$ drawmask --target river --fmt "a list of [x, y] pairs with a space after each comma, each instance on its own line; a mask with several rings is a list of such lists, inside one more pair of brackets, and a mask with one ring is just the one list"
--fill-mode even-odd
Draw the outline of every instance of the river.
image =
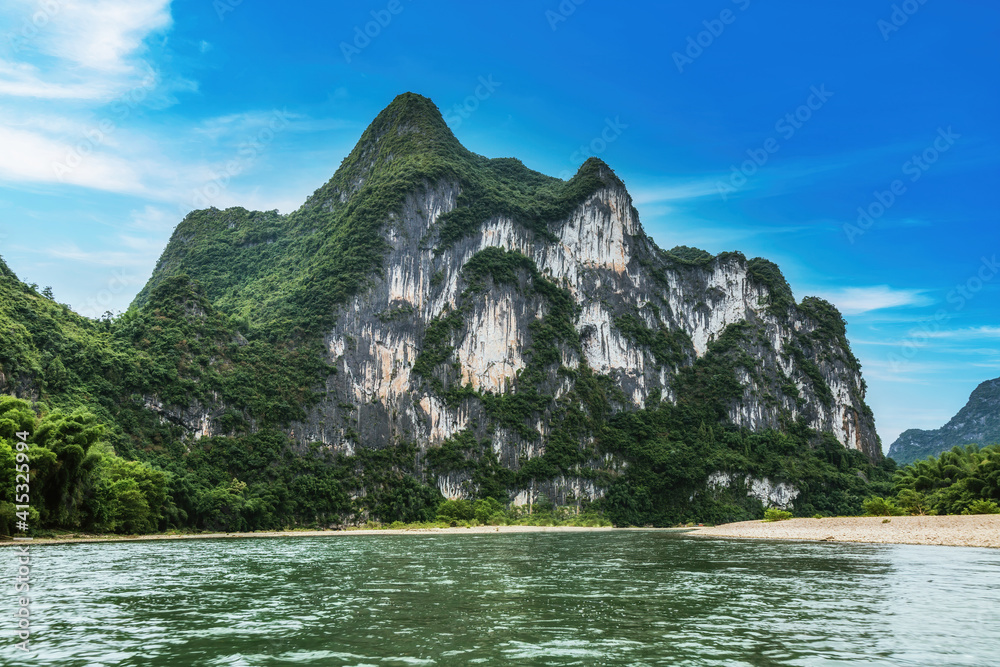
[[0, 549], [0, 574], [5, 589], [0, 663], [62, 666], [119, 665], [589, 665], [972, 665], [990, 667], [1000, 664], [1000, 550], [945, 547], [748, 541], [697, 538], [661, 531], [610, 531], [606, 532], [449, 535], [388, 535], [48, 545], [32, 546], [30, 606], [33, 632], [28, 657], [14, 648], [16, 559], [13, 548]]

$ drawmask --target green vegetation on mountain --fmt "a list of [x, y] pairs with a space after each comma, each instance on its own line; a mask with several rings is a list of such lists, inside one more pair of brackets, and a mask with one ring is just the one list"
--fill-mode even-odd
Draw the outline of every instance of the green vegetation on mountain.
[[791, 289], [777, 265], [770, 261], [762, 258], [755, 258], [748, 261], [748, 272], [750, 277], [766, 288], [770, 296], [769, 305], [773, 312], [779, 314], [786, 311], [795, 305], [794, 298]]
[[330, 181], [316, 191], [300, 209], [286, 216], [273, 212], [252, 212], [239, 208], [192, 211], [177, 228], [150, 282], [137, 298], [136, 305], [144, 305], [160, 282], [182, 273], [198, 277], [207, 297], [218, 309], [272, 340], [292, 338], [313, 341], [331, 326], [336, 308], [364, 287], [381, 269], [387, 246], [381, 232], [401, 212], [408, 197], [421, 193], [433, 184], [449, 181], [459, 188], [457, 207], [437, 220], [441, 250], [497, 215], [507, 216], [545, 238], [552, 237], [547, 224], [563, 218], [581, 202], [615, 176], [597, 159], [588, 160], [571, 180], [564, 181], [529, 170], [516, 158], [490, 159], [471, 153], [458, 142], [431, 101], [413, 93], [402, 94], [374, 120]]
[[[639, 316], [629, 314], [618, 317], [614, 322], [616, 327], [628, 339], [650, 351], [659, 366], [671, 369], [682, 364], [693, 347], [689, 337], [681, 331], [666, 327], [662, 322], [658, 322], [657, 329], [650, 328]], [[658, 313], [654, 313], [655, 318], [659, 320]]]
[[[795, 516], [860, 514], [864, 499], [874, 492], [887, 493], [895, 464], [874, 465], [860, 452], [846, 449], [829, 434], [817, 434], [800, 423], [790, 423], [786, 432], [767, 430], [756, 434], [741, 428], [718, 425], [732, 399], [744, 390], [735, 372], [739, 366], [752, 371], [755, 363], [739, 345], [751, 330], [745, 322], [729, 326], [704, 356], [678, 374], [678, 405], [650, 400], [645, 410], [608, 413], [608, 406], [625, 401], [609, 378], [594, 375], [584, 364], [577, 372], [575, 388], [558, 403], [544, 455], [526, 460], [516, 472], [501, 473], [488, 442], [478, 443], [469, 431], [428, 450], [429, 471], [436, 474], [463, 473], [482, 497], [495, 497], [498, 485], [482, 482], [502, 478], [504, 488], [527, 488], [534, 482], [566, 475], [589, 478], [608, 489], [608, 494], [595, 506], [617, 525], [673, 525], [688, 521], [721, 522], [760, 518], [766, 506], [749, 496], [742, 480], [730, 489], [708, 490], [704, 482], [711, 472], [721, 472], [779, 481], [792, 479], [801, 494], [794, 505]], [[537, 403], [538, 392], [519, 393], [520, 383], [506, 400], [522, 409], [511, 411], [509, 425], [516, 426], [551, 402], [551, 396]], [[587, 464], [603, 455], [619, 456], [628, 463], [622, 474], [597, 473]], [[590, 451], [578, 445], [589, 434], [595, 441]], [[628, 319], [625, 330], [642, 331], [635, 323]], [[524, 435], [537, 437], [536, 431]]]
[[686, 246], [676, 246], [670, 250], [663, 253], [673, 260], [682, 263], [697, 266], [703, 266], [711, 262], [715, 258], [712, 254], [702, 249]]
[[614, 178], [599, 159], [591, 158], [584, 163], [574, 177], [566, 182], [530, 170], [515, 158], [488, 159], [468, 154], [458, 167], [462, 176], [458, 179], [461, 189], [456, 208], [440, 217], [440, 241], [439, 252], [463, 237], [476, 231], [486, 220], [499, 215], [508, 217], [529, 228], [542, 238], [556, 240], [547, 223], [563, 220], [582, 202], [604, 185], [601, 175], [602, 168]]

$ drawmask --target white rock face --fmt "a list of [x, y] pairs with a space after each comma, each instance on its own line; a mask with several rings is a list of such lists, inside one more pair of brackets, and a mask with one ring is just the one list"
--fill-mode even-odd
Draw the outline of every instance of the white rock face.
[[[852, 408], [851, 393], [851, 387], [839, 376], [833, 375], [827, 381], [834, 398], [834, 407], [828, 411], [825, 406], [821, 406], [821, 417], [813, 421], [811, 427], [821, 430], [828, 423], [834, 436], [842, 443], [849, 448], [860, 449], [859, 436], [857, 425], [857, 412]], [[832, 413], [827, 418], [827, 412]], [[855, 392], [860, 388], [855, 387]]]
[[[412, 441], [423, 447], [435, 446], [469, 428], [490, 442], [502, 464], [517, 469], [525, 460], [544, 454], [550, 415], [539, 414], [531, 425], [542, 438], [525, 440], [513, 429], [492, 424], [476, 398], [448, 405], [414, 369], [430, 324], [461, 308], [460, 324], [447, 332], [448, 359], [435, 368], [445, 385], [498, 394], [510, 390], [529, 363], [533, 323], [547, 316], [548, 301], [532, 292], [527, 273], [518, 285], [494, 285], [486, 292], [469, 295], [461, 267], [487, 247], [519, 252], [532, 260], [542, 276], [570, 292], [578, 307], [575, 326], [580, 336], [580, 349], [561, 348], [562, 366], [573, 371], [585, 363], [594, 372], [611, 378], [622, 390], [631, 408], [644, 408], [654, 391], [663, 400], [676, 402], [675, 372], [705, 355], [729, 325], [747, 322], [754, 335], [743, 344], [757, 368], [737, 368], [744, 395], [732, 404], [727, 415], [732, 423], [755, 430], [780, 427], [780, 419], [794, 420], [805, 414], [811, 427], [831, 433], [844, 446], [865, 450], [874, 439], [873, 427], [859, 418], [863, 393], [859, 376], [842, 364], [839, 348], [813, 355], [834, 400], [825, 406], [794, 358], [796, 337], [807, 334], [815, 324], [772, 314], [768, 290], [751, 277], [747, 261], [739, 255], [722, 256], [701, 265], [671, 264], [645, 237], [625, 189], [612, 184], [596, 192], [565, 220], [549, 226], [557, 240], [545, 240], [512, 219], [500, 215], [484, 222], [477, 231], [442, 250], [435, 246], [440, 217], [456, 207], [460, 189], [445, 181], [412, 198], [388, 223], [385, 238], [391, 248], [382, 275], [344, 310], [326, 342], [340, 371], [330, 384], [332, 396], [307, 423], [297, 427], [301, 439], [324, 442], [344, 452], [358, 444]], [[671, 331], [685, 347], [675, 366], [665, 365], [619, 330], [615, 323], [623, 314], [639, 318], [649, 329]], [[534, 503], [539, 492], [597, 498], [604, 492], [588, 481], [550, 481], [544, 490], [524, 491], [515, 502]], [[747, 479], [750, 494], [773, 506], [785, 507], [799, 492], [777, 482]], [[471, 479], [448, 478], [438, 484], [447, 497], [470, 493]], [[546, 391], [560, 400], [573, 388], [572, 380], [556, 377], [554, 370]], [[355, 411], [330, 406], [339, 400], [357, 405]], [[594, 462], [620, 469], [623, 461]]]
[[459, 474], [446, 474], [438, 477], [438, 489], [445, 498], [450, 500], [465, 499], [471, 497], [472, 485], [469, 475]]
[[434, 396], [425, 395], [419, 402], [419, 406], [428, 420], [428, 438], [431, 443], [439, 443], [460, 433], [468, 426], [468, 417], [459, 410], [450, 410]]
[[[604, 490], [597, 487], [592, 480], [574, 477], [559, 476], [548, 485], [558, 489], [560, 497], [573, 498], [577, 501], [584, 500], [594, 501], [604, 496]], [[544, 494], [543, 489], [535, 485], [521, 491], [514, 496], [512, 504], [519, 507], [534, 505], [539, 502]]]
[[[742, 482], [747, 488], [747, 496], [759, 499], [765, 507], [772, 507], [785, 510], [792, 506], [793, 502], [801, 493], [797, 488], [786, 483], [782, 482], [776, 484], [767, 478], [757, 478], [747, 475], [742, 477]], [[708, 489], [716, 489], [731, 486], [741, 478], [724, 472], [717, 471], [710, 474], [707, 481]]]
[[[705, 286], [690, 294], [676, 274], [672, 276], [668, 300], [673, 312], [679, 314], [682, 327], [691, 338], [696, 354], [700, 357], [707, 351], [708, 345], [730, 324], [746, 321], [750, 315], [762, 316], [766, 308], [764, 303], [767, 293], [765, 289], [750, 284], [745, 266], [726, 264], [713, 269]], [[711, 304], [704, 299], [712, 298]]]
[[551, 270], [555, 276], [569, 278], [569, 271], [560, 274], [559, 269], [569, 264], [575, 264], [590, 268], [604, 268], [618, 274], [625, 272], [631, 260], [631, 250], [625, 237], [636, 234], [638, 222], [633, 215], [631, 200], [623, 190], [604, 189], [592, 196], [584, 206], [578, 209], [560, 229], [558, 248], [563, 252], [556, 254], [551, 264], [544, 262], [540, 264]]
[[630, 397], [636, 406], [644, 407], [648, 389], [645, 382], [646, 360], [646, 353], [624, 337], [614, 325], [611, 315], [600, 302], [590, 302], [584, 306], [579, 319], [577, 328], [582, 334], [582, 345], [584, 357], [588, 365], [596, 372], [607, 375], [616, 372], [632, 379], [636, 384]]
[[474, 389], [500, 393], [526, 364], [521, 356], [519, 342], [527, 337], [528, 332], [524, 326], [525, 314], [518, 309], [509, 295], [504, 295], [476, 310], [465, 334], [456, 349], [456, 355], [461, 366], [462, 384], [470, 384]]
[[355, 369], [347, 369], [352, 381], [353, 395], [356, 401], [378, 400], [389, 403], [396, 403], [400, 396], [408, 392], [410, 379], [410, 369], [419, 351], [412, 336], [400, 335], [397, 331], [368, 323], [362, 330], [362, 337], [358, 342], [359, 346], [367, 343], [367, 352], [371, 362]]

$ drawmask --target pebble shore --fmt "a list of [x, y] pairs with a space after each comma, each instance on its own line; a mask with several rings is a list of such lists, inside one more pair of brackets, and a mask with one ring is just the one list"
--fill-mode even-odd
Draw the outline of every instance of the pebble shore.
[[773, 522], [749, 521], [694, 529], [690, 534], [706, 537], [717, 537], [786, 540], [811, 540], [815, 541], [937, 545], [1000, 548], [1000, 515], [973, 515], [969, 516], [922, 516], [825, 518], [819, 519], [800, 518]]

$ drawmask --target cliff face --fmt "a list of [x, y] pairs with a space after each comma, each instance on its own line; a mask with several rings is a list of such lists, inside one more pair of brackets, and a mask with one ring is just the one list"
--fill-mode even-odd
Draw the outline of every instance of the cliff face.
[[[533, 344], [533, 324], [547, 317], [548, 302], [520, 286], [529, 281], [528, 271], [522, 269], [515, 284], [490, 283], [486, 290], [469, 294], [470, 280], [462, 268], [489, 248], [518, 253], [529, 259], [543, 278], [568, 291], [577, 310], [573, 322], [580, 344], [559, 343], [559, 362], [546, 368], [544, 381], [556, 403], [573, 386], [573, 379], [559, 373], [561, 369], [578, 370], [582, 365], [611, 378], [624, 394], [623, 410], [645, 407], [652, 400], [678, 401], [677, 373], [705, 353], [728, 327], [741, 327], [738, 350], [749, 357], [737, 370], [743, 391], [726, 406], [730, 422], [750, 429], [779, 428], [801, 418], [815, 430], [832, 433], [841, 444], [877, 459], [879, 450], [871, 417], [864, 404], [864, 385], [850, 351], [839, 341], [814, 336], [822, 324], [793, 306], [776, 310], [768, 286], [754, 279], [743, 256], [731, 253], [690, 266], [659, 250], [644, 234], [627, 191], [607, 169], [601, 169], [606, 183], [567, 218], [552, 226], [555, 240], [541, 239], [505, 216], [492, 217], [476, 232], [441, 252], [435, 242], [435, 225], [441, 215], [455, 209], [459, 189], [455, 183], [441, 182], [410, 198], [386, 228], [389, 251], [382, 276], [344, 308], [325, 341], [338, 373], [328, 381], [329, 397], [296, 429], [296, 437], [350, 452], [359, 444], [381, 447], [401, 438], [435, 446], [469, 428], [480, 438], [488, 437], [499, 459], [514, 468], [542, 451], [552, 426], [544, 410], [530, 426], [540, 437], [531, 439], [495, 424], [476, 397], [451, 404], [413, 369], [426, 345], [428, 328], [450, 313], [462, 313], [446, 340], [448, 355], [433, 368], [443, 387], [459, 385], [485, 394], [516, 392]], [[659, 358], [635, 331], [651, 336], [662, 332], [678, 343], [672, 359]], [[446, 496], [456, 481], [442, 479]]]
[[[414, 441], [424, 455], [471, 435], [504, 470], [519, 471], [557, 448], [575, 461], [515, 492], [515, 502], [533, 502], [541, 493], [558, 502], [603, 495], [599, 472], [613, 474], [628, 465], [623, 458], [594, 446], [593, 413], [619, 414], [667, 404], [712, 406], [719, 421], [751, 430], [810, 428], [877, 462], [882, 456], [859, 367], [850, 349], [839, 313], [825, 301], [809, 298], [797, 305], [778, 269], [769, 262], [729, 252], [716, 256], [687, 247], [664, 252], [645, 235], [626, 187], [604, 163], [591, 159], [569, 184], [540, 175], [511, 160], [487, 160], [461, 149], [428, 100], [403, 95], [375, 121], [335, 177], [291, 216], [218, 210], [194, 213], [177, 230], [139, 304], [169, 275], [192, 274], [218, 308], [253, 322], [265, 311], [284, 323], [309, 312], [333, 369], [308, 413], [285, 428], [304, 450], [312, 442], [345, 455]], [[479, 484], [469, 472], [444, 466], [434, 478], [445, 497], [474, 495]], [[199, 436], [227, 433], [208, 410], [189, 416]], [[238, 306], [234, 296], [251, 290], [263, 296]], [[379, 208], [386, 191], [402, 193], [392, 204]], [[231, 270], [205, 269], [214, 262], [229, 262]], [[590, 397], [599, 384], [602, 398], [598, 407]], [[167, 410], [155, 396], [146, 400], [159, 411]], [[348, 295], [339, 301], [327, 298], [332, 290]], [[345, 280], [348, 268], [364, 278]]]
[[888, 456], [894, 459], [900, 464], [907, 464], [949, 450], [953, 447], [974, 444], [984, 446], [1000, 442], [1000, 378], [981, 383], [972, 393], [968, 402], [949, 422], [940, 429], [932, 430], [911, 429], [904, 432], [890, 446]]

